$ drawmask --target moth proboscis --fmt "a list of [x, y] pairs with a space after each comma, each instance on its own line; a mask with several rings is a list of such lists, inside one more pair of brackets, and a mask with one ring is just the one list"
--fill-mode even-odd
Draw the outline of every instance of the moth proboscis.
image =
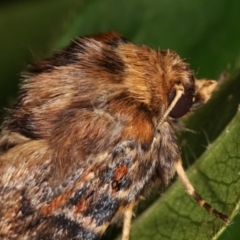
[[171, 50], [153, 50], [146, 46], [135, 45], [117, 33], [111, 32], [96, 35], [77, 38], [70, 45], [50, 58], [30, 66], [20, 89], [20, 95], [14, 108], [10, 110], [2, 125], [0, 140], [0, 239], [99, 239], [116, 216], [123, 216], [123, 240], [129, 239], [129, 235], [133, 209], [146, 191], [156, 185], [167, 185], [176, 172], [187, 191], [206, 210], [227, 223], [228, 217], [214, 209], [197, 194], [185, 173], [181, 163], [180, 150], [175, 132], [178, 120], [192, 110], [204, 104], [210, 97], [216, 85], [216, 81], [197, 80], [186, 62]]

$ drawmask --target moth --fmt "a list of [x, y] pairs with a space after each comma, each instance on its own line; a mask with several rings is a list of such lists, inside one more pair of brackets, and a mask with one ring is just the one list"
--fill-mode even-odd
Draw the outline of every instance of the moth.
[[77, 38], [69, 46], [58, 52], [52, 57], [31, 65], [24, 77], [17, 102], [13, 109], [9, 110], [1, 127], [0, 146], [0, 239], [78, 239], [89, 240], [100, 239], [111, 222], [117, 218], [123, 218], [123, 227], [122, 240], [128, 240], [134, 207], [138, 204], [140, 197], [157, 185], [167, 186], [172, 177], [177, 173], [187, 192], [206, 210], [227, 223], [228, 217], [214, 209], [196, 192], [185, 174], [181, 161], [180, 149], [175, 132], [180, 118], [207, 102], [216, 85], [216, 81], [197, 80], [187, 63], [171, 50], [153, 50], [147, 46], [135, 45], [117, 33], [109, 32], [96, 35]]

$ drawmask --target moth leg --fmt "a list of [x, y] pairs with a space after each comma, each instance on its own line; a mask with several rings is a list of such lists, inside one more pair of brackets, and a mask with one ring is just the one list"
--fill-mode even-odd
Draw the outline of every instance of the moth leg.
[[134, 205], [132, 202], [132, 205], [131, 203], [125, 211], [124, 214], [123, 231], [122, 236], [122, 240], [129, 240], [130, 233], [131, 223], [133, 212]]
[[178, 85], [179, 84], [175, 84], [174, 89], [175, 87], [176, 92], [175, 96], [171, 103], [168, 107], [163, 115], [160, 120], [158, 125], [160, 126], [168, 115], [169, 115], [170, 112], [176, 104], [177, 102], [180, 98], [184, 92], [184, 88], [182, 84]]
[[193, 186], [187, 176], [183, 168], [181, 158], [180, 158], [176, 164], [175, 167], [175, 169], [183, 185], [186, 190], [186, 192], [194, 198], [196, 202], [208, 212], [213, 215], [220, 219], [227, 224], [230, 222], [230, 219], [224, 214], [220, 212], [215, 209], [202, 198], [195, 190]]

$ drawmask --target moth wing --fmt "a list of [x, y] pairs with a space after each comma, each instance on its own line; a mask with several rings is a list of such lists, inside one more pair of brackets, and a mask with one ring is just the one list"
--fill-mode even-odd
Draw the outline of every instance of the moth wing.
[[[114, 217], [119, 213], [123, 212], [127, 208], [129, 204], [135, 202], [138, 197], [142, 192], [144, 185], [151, 177], [156, 165], [155, 161], [149, 162], [144, 165], [140, 165], [141, 161], [137, 161], [141, 158], [143, 161], [146, 157], [143, 148], [143, 144], [133, 138], [130, 140], [125, 140], [120, 137], [116, 140], [111, 141], [111, 147], [108, 146], [100, 151], [89, 153], [74, 167], [70, 167], [66, 175], [62, 175], [62, 173], [58, 176], [54, 168], [53, 161], [60, 156], [61, 150], [67, 151], [67, 147], [73, 149], [78, 145], [84, 144], [84, 138], [79, 142], [75, 141], [66, 146], [68, 138], [73, 138], [72, 133], [75, 133], [75, 139], [78, 132], [75, 125], [69, 124], [68, 135], [60, 140], [56, 141], [64, 143], [56, 155], [54, 148], [49, 147], [49, 142], [44, 140], [34, 140], [15, 146], [4, 154], [0, 156], [1, 168], [1, 173], [0, 186], [1, 192], [0, 203], [4, 206], [1, 210], [1, 222], [6, 223], [1, 225], [0, 230], [0, 236], [11, 238], [15, 236], [22, 237], [29, 239], [46, 239], [50, 236], [54, 239], [98, 239], [103, 233]], [[107, 127], [111, 129], [109, 124], [101, 122], [102, 128]], [[107, 145], [108, 137], [102, 137], [105, 142], [101, 145]], [[69, 149], [68, 154], [68, 158], [75, 157], [76, 154], [72, 155]], [[77, 160], [72, 160], [71, 165]], [[77, 154], [81, 160], [81, 154]], [[113, 128], [117, 125], [112, 123]], [[91, 120], [92, 124], [97, 123]], [[147, 154], [148, 158], [152, 157]], [[104, 136], [101, 132], [100, 135]]]

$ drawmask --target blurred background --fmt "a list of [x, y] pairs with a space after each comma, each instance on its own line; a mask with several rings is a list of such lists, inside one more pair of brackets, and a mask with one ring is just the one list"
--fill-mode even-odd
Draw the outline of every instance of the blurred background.
[[[50, 55], [57, 49], [68, 44], [70, 40], [77, 36], [112, 30], [116, 31], [135, 43], [147, 45], [155, 49], [172, 49], [188, 61], [198, 77], [206, 77], [210, 79], [218, 79], [222, 76], [234, 74], [240, 66], [240, 22], [239, 18], [240, 6], [240, 0], [150, 0], [123, 0], [119, 1], [103, 0], [1, 0], [0, 5], [0, 104], [1, 109], [12, 106], [17, 95], [19, 81], [24, 70], [28, 64], [35, 60], [39, 60]], [[219, 239], [223, 239], [240, 240], [240, 224], [236, 223], [229, 227]], [[1, 115], [5, 112], [1, 110]]]

